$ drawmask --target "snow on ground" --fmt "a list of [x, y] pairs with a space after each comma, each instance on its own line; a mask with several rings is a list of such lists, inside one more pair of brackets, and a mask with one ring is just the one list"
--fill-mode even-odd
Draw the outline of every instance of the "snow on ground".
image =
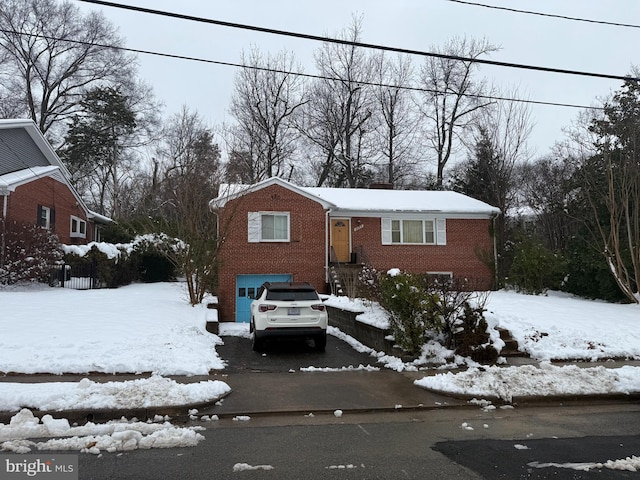
[[577, 298], [557, 292], [550, 292], [545, 296], [524, 295], [506, 291], [497, 291], [490, 294], [485, 315], [490, 327], [502, 327], [508, 329], [519, 344], [521, 349], [537, 360], [572, 360], [579, 359], [590, 361], [612, 358], [640, 359], [640, 305], [613, 304]]
[[[167, 423], [143, 423], [124, 420], [107, 424], [70, 427], [66, 419], [35, 418], [30, 409], [107, 408], [133, 408], [155, 405], [158, 400], [164, 404], [200, 402], [222, 395], [230, 388], [224, 383], [207, 381], [180, 385], [162, 375], [206, 375], [210, 370], [225, 368], [215, 349], [223, 340], [205, 330], [208, 312], [204, 305], [189, 306], [182, 283], [132, 285], [116, 289], [79, 291], [57, 288], [40, 287], [0, 289], [0, 372], [65, 374], [97, 372], [118, 373], [153, 373], [150, 378], [126, 382], [95, 383], [89, 380], [32, 384], [0, 382], [0, 410], [18, 411], [9, 425], [0, 424], [0, 450], [22, 452], [32, 449], [80, 450], [94, 453], [144, 448], [195, 445], [202, 437], [195, 428], [181, 429]], [[453, 354], [435, 342], [430, 342], [416, 361], [408, 362], [373, 350], [335, 328], [329, 327], [329, 333], [347, 342], [355, 349], [369, 354], [386, 367], [395, 370], [426, 371], [425, 378], [416, 381], [418, 386], [449, 392], [506, 400], [528, 395], [627, 393], [640, 391], [640, 367], [605, 368], [610, 364], [554, 366], [549, 359], [592, 361], [610, 358], [640, 359], [640, 307], [635, 305], [617, 305], [578, 299], [554, 293], [544, 296], [532, 296], [502, 291], [490, 293], [486, 315], [492, 337], [501, 348], [496, 327], [508, 328], [520, 345], [539, 365], [483, 367]], [[386, 314], [376, 303], [331, 296], [326, 302], [364, 312], [357, 319], [383, 329], [389, 325]], [[220, 336], [232, 335], [249, 337], [247, 324], [220, 323]], [[58, 437], [38, 444], [25, 439], [33, 437]], [[323, 367], [309, 367], [306, 371], [323, 373]], [[465, 371], [440, 373], [442, 368]], [[360, 366], [354, 368], [370, 370], [374, 368]]]
[[26, 289], [22, 291], [14, 289], [0, 290], [0, 372], [37, 373], [51, 373], [55, 374], [99, 372], [112, 373], [132, 373], [149, 372], [162, 375], [207, 375], [211, 369], [223, 369], [224, 363], [216, 353], [215, 346], [221, 342], [220, 338], [206, 331], [206, 309], [204, 305], [189, 306], [183, 283], [158, 283], [154, 284], [136, 284], [114, 289], [102, 289], [81, 291], [58, 288]]
[[58, 411], [78, 409], [117, 409], [144, 408], [164, 406], [178, 406], [209, 402], [214, 402], [229, 392], [230, 388], [226, 383], [218, 381], [203, 381], [195, 383], [179, 383], [173, 380], [159, 376], [119, 382], [96, 383], [86, 378], [78, 382], [17, 383], [9, 382], [0, 382], [0, 411], [17, 411], [23, 408], [35, 409], [45, 411]]
[[[484, 367], [468, 359], [456, 356], [436, 342], [429, 342], [415, 361], [407, 362], [375, 351], [336, 329], [330, 328], [328, 332], [349, 343], [358, 351], [371, 354], [388, 368], [399, 371], [420, 371], [428, 365], [435, 365], [435, 370], [466, 368], [461, 372], [434, 373], [433, 369], [423, 378], [414, 382], [419, 386], [447, 393], [496, 398], [509, 402], [515, 397], [569, 395], [622, 394], [640, 392], [640, 367], [626, 366], [614, 369], [609, 361], [595, 367], [582, 363], [617, 359], [640, 360], [640, 306], [608, 303], [581, 299], [557, 292], [536, 296], [507, 291], [498, 291], [489, 293], [485, 314], [495, 346], [499, 349], [505, 344], [499, 338], [498, 327], [508, 329], [523, 351], [540, 364], [536, 365]], [[381, 328], [388, 328], [388, 319], [378, 304], [357, 299], [351, 300], [346, 297], [329, 297], [327, 304], [362, 313], [356, 317], [358, 321]], [[549, 360], [569, 360], [581, 362], [580, 367], [572, 365], [560, 366], [552, 365]]]
[[[205, 381], [181, 384], [161, 375], [207, 375], [210, 370], [225, 368], [215, 349], [223, 340], [206, 331], [207, 310], [204, 305], [190, 307], [183, 284], [177, 283], [134, 284], [122, 288], [81, 291], [37, 286], [0, 288], [0, 372], [61, 374], [98, 372], [113, 373], [152, 373], [152, 377], [122, 382], [97, 383], [85, 378], [78, 382], [21, 383], [0, 381], [0, 411], [21, 411], [13, 416], [9, 425], [0, 424], [0, 450], [24, 453], [33, 449], [75, 450], [96, 453], [145, 448], [192, 446], [204, 437], [193, 428], [177, 428], [164, 421], [162, 425], [123, 421], [101, 425], [88, 424], [82, 427], [70, 427], [67, 419], [35, 418], [30, 409], [60, 411], [75, 409], [128, 409], [213, 402], [231, 390], [225, 382]], [[60, 437], [37, 443], [23, 439], [34, 437]]]
[[[89, 422], [82, 426], [71, 426], [67, 419], [55, 419], [50, 415], [46, 415], [39, 419], [29, 409], [24, 409], [12, 417], [9, 425], [0, 424], [0, 450], [16, 453], [28, 453], [34, 450], [78, 451], [84, 453], [99, 454], [104, 451], [109, 453], [139, 449], [183, 447], [194, 446], [205, 438], [198, 431], [205, 429], [201, 427], [176, 428], [163, 418], [158, 418], [156, 422], [140, 422], [136, 420], [129, 421], [125, 419], [99, 424]], [[28, 438], [50, 438], [44, 441], [33, 441]]]
[[555, 366], [548, 362], [542, 362], [539, 366], [527, 365], [516, 367], [472, 367], [465, 371], [456, 373], [448, 372], [426, 377], [415, 381], [416, 385], [433, 390], [487, 398], [497, 398], [511, 403], [515, 397], [523, 397], [535, 395], [543, 396], [576, 395], [628, 394], [640, 391], [640, 367], [626, 366], [615, 368], [600, 366], [584, 368], [573, 365]]

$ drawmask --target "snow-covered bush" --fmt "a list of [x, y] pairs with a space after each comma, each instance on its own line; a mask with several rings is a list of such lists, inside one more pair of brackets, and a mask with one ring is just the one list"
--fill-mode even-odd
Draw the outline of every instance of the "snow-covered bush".
[[402, 273], [394, 272], [379, 276], [380, 292], [379, 304], [390, 314], [390, 329], [397, 345], [410, 354], [418, 353], [427, 340], [429, 332], [436, 332], [441, 330], [442, 320], [436, 309], [436, 305], [439, 299], [435, 295], [424, 288], [419, 277], [406, 272]]
[[372, 291], [379, 291], [378, 302], [389, 314], [391, 332], [397, 345], [410, 354], [418, 353], [429, 339], [436, 339], [449, 349], [455, 349], [456, 353], [465, 356], [469, 356], [475, 360], [494, 364], [497, 358], [497, 351], [490, 345], [487, 322], [484, 318], [484, 308], [486, 296], [471, 289], [468, 281], [451, 280], [434, 278], [428, 275], [412, 274], [394, 269], [378, 277], [377, 286], [372, 287]]
[[[187, 247], [180, 240], [171, 238], [164, 234], [148, 234], [135, 237], [131, 242], [122, 244], [113, 244], [102, 242], [92, 242], [86, 245], [63, 245], [65, 253], [64, 259], [66, 264], [77, 267], [82, 266], [86, 268], [92, 267], [97, 270], [98, 280], [101, 285], [108, 287], [116, 287], [138, 281], [161, 281], [173, 279], [175, 275], [175, 264], [169, 264], [164, 252], [169, 251], [179, 251]], [[162, 273], [157, 272], [162, 269]]]
[[462, 356], [469, 357], [475, 361], [485, 363], [495, 364], [498, 358], [498, 352], [491, 343], [488, 331], [488, 325], [484, 316], [484, 306], [472, 306], [468, 301], [464, 303], [462, 311], [457, 316], [456, 327], [453, 337], [453, 342], [455, 346], [455, 353]]
[[20, 282], [48, 282], [52, 267], [62, 258], [62, 252], [59, 247], [59, 242], [57, 237], [49, 231], [38, 226], [15, 222], [0, 222], [0, 280], [0, 284], [12, 284]]

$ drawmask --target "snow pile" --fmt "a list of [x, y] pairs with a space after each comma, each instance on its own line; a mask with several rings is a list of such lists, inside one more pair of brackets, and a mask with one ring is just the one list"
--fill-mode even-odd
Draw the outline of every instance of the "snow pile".
[[219, 337], [206, 331], [206, 305], [189, 306], [184, 283], [156, 283], [152, 284], [135, 284], [119, 288], [79, 291], [59, 288], [11, 290], [0, 290], [0, 372], [35, 373], [51, 373], [55, 374], [100, 372], [109, 373], [132, 373], [149, 372], [161, 375], [205, 375], [214, 369], [223, 369], [225, 364], [217, 355], [215, 346], [223, 342]]
[[127, 409], [166, 406], [177, 406], [216, 401], [230, 391], [230, 387], [222, 381], [203, 381], [195, 383], [178, 383], [173, 380], [158, 376], [122, 382], [97, 383], [85, 378], [79, 382], [21, 383], [0, 382], [0, 411], [17, 411], [24, 407], [47, 411], [57, 411], [77, 409]]
[[230, 336], [244, 338], [251, 338], [251, 334], [249, 331], [249, 323], [242, 323], [224, 322], [220, 322], [219, 325], [219, 336]]
[[233, 472], [247, 471], [264, 470], [272, 470], [275, 468], [271, 465], [259, 465], [253, 466], [249, 464], [245, 463], [236, 463], [233, 467]]
[[316, 367], [312, 366], [299, 368], [301, 372], [336, 372], [367, 371], [369, 372], [374, 371], [378, 371], [381, 369], [378, 367], [374, 367], [370, 365], [365, 366], [361, 364], [357, 368], [352, 365], [346, 367], [335, 368], [329, 367]]
[[604, 468], [612, 470], [618, 470], [635, 472], [640, 470], [640, 457], [635, 456], [631, 456], [623, 459], [609, 460], [603, 463], [599, 462], [564, 463], [547, 463], [531, 462], [527, 464], [530, 467], [541, 469], [542, 468], [561, 468], [587, 472], [593, 470], [600, 470]]
[[[198, 433], [203, 427], [178, 428], [167, 422], [157, 423], [120, 420], [101, 424], [88, 423], [82, 426], [70, 426], [67, 419], [55, 419], [48, 415], [43, 416], [41, 420], [28, 409], [24, 409], [12, 417], [9, 425], [0, 424], [0, 451], [7, 451], [15, 453], [27, 453], [33, 450], [76, 451], [84, 453], [99, 454], [103, 451], [111, 453], [139, 449], [185, 447], [194, 446], [205, 437]], [[27, 438], [48, 438], [59, 437], [44, 441], [32, 441]]]
[[559, 367], [543, 361], [539, 367], [528, 365], [517, 367], [473, 367], [463, 372], [455, 373], [448, 372], [422, 378], [413, 382], [418, 386], [429, 389], [448, 393], [486, 397], [496, 397], [508, 402], [513, 401], [514, 397], [531, 396], [588, 395], [618, 393], [625, 394], [640, 392], [640, 367], [625, 366], [618, 368], [606, 368], [602, 366], [583, 368], [572, 365]]

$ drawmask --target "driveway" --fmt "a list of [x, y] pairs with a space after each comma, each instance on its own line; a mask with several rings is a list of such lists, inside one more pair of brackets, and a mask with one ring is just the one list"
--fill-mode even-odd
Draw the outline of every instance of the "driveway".
[[216, 347], [218, 353], [228, 364], [224, 373], [271, 372], [283, 372], [298, 371], [302, 368], [311, 367], [339, 369], [343, 367], [366, 365], [378, 366], [375, 358], [367, 354], [359, 353], [348, 344], [328, 334], [325, 352], [318, 352], [313, 347], [313, 342], [302, 339], [286, 339], [277, 341], [273, 340], [267, 343], [261, 352], [253, 352], [250, 339], [228, 336], [223, 337], [224, 345]]
[[[241, 415], [331, 413], [338, 409], [348, 412], [395, 410], [401, 408], [436, 408], [447, 405], [465, 405], [466, 401], [438, 395], [417, 387], [413, 383], [416, 373], [399, 373], [385, 368], [376, 362], [375, 357], [355, 351], [349, 344], [329, 335], [325, 352], [316, 352], [312, 347], [312, 342], [298, 341], [273, 342], [262, 352], [253, 352], [250, 339], [224, 336], [224, 346], [217, 346], [218, 353], [229, 365], [214, 377], [223, 380], [231, 386], [232, 392], [221, 404], [199, 413], [228, 416]], [[380, 370], [359, 369], [359, 365], [372, 367]], [[302, 371], [308, 367], [317, 367], [311, 371]]]

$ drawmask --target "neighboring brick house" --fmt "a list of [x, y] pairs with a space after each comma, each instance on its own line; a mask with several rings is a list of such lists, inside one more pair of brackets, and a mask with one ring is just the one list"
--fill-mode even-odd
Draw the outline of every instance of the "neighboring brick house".
[[253, 185], [222, 185], [218, 198], [211, 200], [210, 207], [218, 215], [219, 233], [223, 240], [220, 256], [218, 297], [221, 321], [248, 321], [249, 304], [258, 287], [265, 281], [308, 281], [320, 292], [328, 293], [330, 265], [342, 263], [366, 263], [380, 271], [397, 268], [418, 273], [429, 273], [469, 279], [479, 288], [488, 289], [493, 283], [494, 240], [491, 234], [493, 219], [501, 212], [495, 207], [455, 192], [301, 187], [275, 177]]
[[62, 244], [83, 244], [99, 240], [99, 226], [111, 223], [110, 219], [89, 210], [82, 199], [69, 182], [70, 174], [32, 120], [0, 120], [0, 219], [38, 225], [57, 235]]

